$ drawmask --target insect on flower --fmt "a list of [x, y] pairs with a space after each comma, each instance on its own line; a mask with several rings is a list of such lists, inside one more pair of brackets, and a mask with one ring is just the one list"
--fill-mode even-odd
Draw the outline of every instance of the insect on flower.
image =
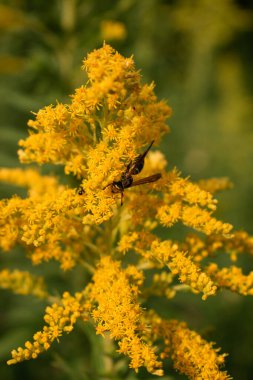
[[112, 193], [121, 193], [121, 206], [123, 203], [124, 189], [143, 184], [154, 182], [161, 178], [161, 174], [159, 173], [146, 177], [140, 179], [135, 181], [133, 179], [133, 175], [137, 175], [143, 170], [145, 158], [148, 152], [151, 148], [155, 140], [153, 140], [145, 152], [139, 155], [132, 161], [126, 166], [126, 170], [122, 173], [120, 181], [114, 181], [105, 186], [103, 190], [110, 186]]

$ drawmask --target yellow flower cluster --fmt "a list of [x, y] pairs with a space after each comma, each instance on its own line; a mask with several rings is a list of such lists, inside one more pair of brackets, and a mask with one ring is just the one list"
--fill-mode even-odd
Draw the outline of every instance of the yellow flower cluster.
[[207, 241], [207, 245], [209, 249], [210, 253], [212, 253], [218, 250], [222, 250], [230, 255], [232, 261], [236, 261], [238, 254], [247, 253], [253, 255], [253, 237], [248, 234], [247, 232], [243, 231], [235, 231], [231, 239], [225, 239], [221, 236], [210, 236]]
[[[221, 234], [228, 237], [232, 227], [229, 223], [223, 223], [212, 216], [212, 213], [216, 210], [217, 204], [217, 200], [213, 198], [211, 193], [201, 188], [197, 183], [192, 183], [188, 178], [182, 178], [175, 168], [174, 170], [163, 175], [163, 181], [161, 184], [161, 188], [164, 194], [164, 202], [157, 206], [157, 217], [159, 221], [163, 226], [170, 227], [175, 223], [180, 221], [187, 226], [203, 232], [207, 235], [214, 234]], [[211, 187], [215, 188], [215, 179]], [[217, 181], [217, 187], [219, 187], [219, 181]]]
[[137, 371], [139, 367], [145, 366], [149, 372], [158, 375], [162, 375], [161, 364], [158, 360], [153, 348], [144, 342], [140, 335], [140, 325], [142, 310], [138, 302], [139, 286], [142, 284], [143, 278], [141, 273], [137, 271], [135, 267], [131, 266], [124, 270], [120, 269], [120, 263], [114, 261], [109, 257], [104, 257], [100, 262], [99, 266], [93, 278], [94, 283], [90, 286], [90, 300], [95, 306], [93, 310], [92, 315], [97, 326], [97, 333], [104, 335], [105, 332], [109, 332], [111, 337], [119, 342], [119, 352], [129, 356], [131, 360], [130, 366]]
[[27, 295], [31, 294], [37, 297], [41, 298], [45, 298], [48, 294], [46, 290], [46, 286], [42, 277], [38, 277], [30, 274], [29, 272], [16, 270], [11, 271], [7, 269], [3, 269], [5, 270], [0, 271], [0, 288], [5, 289], [11, 289], [14, 293], [18, 294]]
[[188, 179], [183, 179], [178, 176], [169, 186], [170, 192], [174, 197], [178, 197], [186, 202], [190, 204], [197, 204], [203, 207], [207, 206], [206, 207], [212, 210], [216, 209], [217, 200], [212, 197], [211, 193], [203, 190], [196, 184], [191, 183]]
[[212, 257], [219, 252], [224, 252], [230, 255], [232, 261], [236, 261], [238, 254], [247, 253], [253, 255], [253, 237], [244, 231], [235, 231], [233, 235], [229, 239], [221, 235], [211, 235], [204, 238], [194, 234], [187, 235], [183, 243], [179, 243], [182, 249], [188, 251], [191, 256], [193, 260], [198, 262], [209, 256]]
[[163, 350], [160, 354], [161, 358], [172, 357], [174, 368], [182, 374], [186, 375], [189, 379], [196, 380], [208, 380], [212, 379], [223, 380], [228, 380], [232, 378], [224, 371], [219, 370], [224, 364], [224, 360], [227, 355], [225, 354], [217, 354], [221, 350], [214, 347], [214, 343], [209, 343], [202, 338], [196, 332], [191, 330], [187, 327], [186, 323], [175, 320], [167, 320], [160, 318], [155, 312], [151, 311], [145, 314], [145, 322], [149, 323], [150, 329], [147, 333], [150, 339], [153, 340], [162, 339], [164, 344]]
[[171, 347], [172, 353], [171, 355], [175, 368], [180, 372], [187, 375], [191, 380], [207, 380], [211, 379], [222, 380], [227, 380], [232, 378], [225, 372], [218, 368], [224, 364], [225, 354], [221, 355], [218, 355], [219, 349], [213, 349], [213, 343], [208, 343], [195, 332], [188, 329], [185, 323], [180, 323], [176, 321], [171, 321], [169, 325], [165, 325], [163, 329], [163, 333], [169, 331], [172, 333], [167, 335], [168, 342], [168, 346]]
[[[203, 271], [200, 268], [187, 254], [187, 252], [181, 251], [177, 243], [171, 240], [159, 241], [153, 234], [148, 234], [145, 240], [144, 233], [140, 234], [135, 233], [123, 237], [119, 243], [118, 250], [121, 252], [125, 252], [132, 249], [146, 259], [154, 263], [158, 262], [159, 267], [167, 266], [173, 275], [177, 275], [182, 283], [190, 286], [193, 292], [197, 293], [202, 292], [203, 294], [202, 298], [204, 301], [207, 297], [216, 293], [217, 288], [209, 276]], [[169, 293], [172, 292], [170, 288]]]
[[207, 210], [203, 209], [198, 206], [190, 206], [182, 204], [179, 200], [170, 205], [166, 205], [159, 207], [157, 215], [162, 225], [170, 227], [177, 222], [181, 220], [183, 224], [194, 229], [202, 232], [207, 235], [214, 234], [221, 234], [228, 237], [230, 236], [230, 232], [232, 228], [232, 225], [228, 223], [224, 223], [211, 216], [211, 212]]
[[198, 181], [198, 184], [200, 188], [208, 192], [213, 194], [214, 193], [232, 188], [234, 186], [233, 185], [229, 178], [225, 177], [220, 177], [222, 178], [212, 178]]
[[185, 207], [182, 211], [182, 220], [184, 224], [195, 229], [205, 233], [207, 236], [213, 233], [217, 234], [219, 233], [229, 237], [229, 234], [232, 228], [232, 225], [228, 223], [223, 223], [215, 218], [211, 217], [209, 211], [203, 210], [197, 206], [190, 207]]
[[35, 333], [33, 337], [33, 342], [27, 341], [24, 348], [19, 347], [18, 349], [11, 352], [12, 358], [7, 362], [9, 365], [18, 363], [25, 360], [34, 359], [40, 354], [46, 350], [48, 350], [54, 340], [58, 340], [63, 332], [70, 333], [73, 329], [73, 327], [79, 317], [85, 318], [84, 315], [83, 293], [76, 293], [74, 297], [67, 292], [65, 292], [60, 303], [54, 303], [51, 307], [47, 307], [44, 319], [48, 326], [44, 326], [42, 331]]
[[195, 293], [203, 292], [202, 300], [205, 300], [208, 296], [213, 295], [216, 293], [217, 288], [209, 276], [204, 272], [188, 257], [187, 257], [186, 253], [179, 250], [177, 244], [170, 241], [164, 241], [162, 242], [154, 241], [151, 246], [151, 250], [153, 257], [162, 262], [163, 264], [168, 266], [171, 271], [173, 275], [178, 275], [181, 282], [188, 284], [192, 289]]
[[81, 197], [76, 194], [75, 190], [68, 189], [62, 185], [58, 183], [56, 177], [46, 176], [41, 176], [37, 171], [29, 169], [25, 170], [17, 169], [0, 169], [0, 180], [28, 188], [28, 197], [24, 199], [16, 196], [8, 200], [0, 200], [0, 246], [3, 250], [8, 251], [17, 243], [24, 245], [28, 250], [28, 254], [34, 264], [38, 264], [42, 262], [52, 259], [59, 261], [63, 270], [71, 269], [77, 262], [83, 249], [84, 241], [89, 239], [91, 233], [90, 230], [85, 229], [79, 216], [82, 201]]
[[142, 256], [147, 262], [141, 265], [148, 269], [154, 267], [160, 267], [168, 266], [171, 272], [168, 274], [164, 272], [154, 277], [154, 283], [151, 289], [144, 293], [149, 295], [152, 290], [156, 295], [164, 295], [169, 298], [174, 297], [175, 293], [177, 289], [184, 290], [184, 288], [170, 285], [172, 281], [171, 275], [177, 275], [182, 283], [190, 286], [193, 292], [203, 292], [202, 299], [206, 299], [207, 296], [215, 294], [218, 288], [226, 288], [243, 295], [252, 295], [252, 275], [251, 271], [248, 275], [243, 275], [241, 269], [234, 266], [230, 268], [219, 269], [217, 265], [213, 263], [201, 269], [199, 263], [204, 259], [209, 257], [213, 259], [214, 255], [221, 251], [229, 252], [232, 256], [232, 260], [236, 259], [237, 254], [245, 252], [252, 254], [253, 248], [253, 239], [246, 232], [240, 231], [235, 231], [234, 235], [229, 239], [221, 235], [213, 235], [209, 236], [205, 239], [193, 234], [189, 234], [182, 243], [170, 240], [160, 241], [154, 235], [149, 232], [136, 232], [124, 235], [119, 242], [118, 247], [118, 252], [125, 253], [131, 250]]
[[253, 272], [251, 272], [247, 275], [242, 274], [242, 269], [235, 266], [231, 266], [230, 268], [225, 268], [219, 269], [217, 263], [211, 263], [206, 269], [207, 272], [214, 281], [216, 281], [219, 287], [227, 288], [234, 292], [238, 293], [245, 296], [248, 295], [253, 295]]
[[108, 45], [104, 45], [104, 47], [89, 54], [82, 67], [87, 71], [88, 81], [86, 86], [82, 86], [75, 91], [70, 105], [58, 104], [54, 106], [48, 106], [36, 113], [36, 120], [29, 120], [30, 136], [25, 140], [21, 140], [20, 144], [23, 149], [19, 151], [20, 162], [36, 162], [40, 164], [49, 162], [64, 165], [66, 175], [72, 173], [79, 178], [83, 178], [82, 186], [85, 191], [83, 199], [83, 213], [85, 223], [100, 223], [112, 217], [115, 200], [108, 191], [102, 191], [103, 187], [116, 178], [121, 173], [124, 166], [122, 159], [129, 161], [135, 157], [137, 149], [153, 140], [158, 141], [164, 133], [168, 131], [165, 121], [171, 115], [171, 109], [163, 102], [158, 102], [153, 90], [154, 85], [142, 85], [140, 73], [135, 70], [133, 58], [126, 59], [116, 52]]
[[[28, 188], [32, 196], [42, 195], [46, 192], [50, 194], [53, 191], [59, 186], [56, 177], [52, 176], [41, 176], [37, 170], [31, 169], [25, 169], [27, 170], [19, 169], [14, 169], [0, 168], [0, 180], [12, 184], [19, 186]], [[60, 191], [64, 189], [64, 185], [58, 189]]]

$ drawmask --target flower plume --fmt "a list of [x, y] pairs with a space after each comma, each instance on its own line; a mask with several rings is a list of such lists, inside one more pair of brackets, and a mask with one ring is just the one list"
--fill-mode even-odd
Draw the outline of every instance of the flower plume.
[[[233, 231], [231, 224], [220, 220], [214, 215], [219, 205], [214, 193], [231, 187], [230, 180], [216, 178], [196, 182], [182, 176], [178, 170], [167, 164], [166, 158], [157, 148], [161, 139], [169, 130], [166, 123], [172, 112], [166, 102], [158, 100], [154, 92], [154, 84], [143, 84], [140, 73], [135, 67], [133, 57], [125, 58], [105, 43], [102, 48], [91, 52], [83, 62], [82, 68], [87, 76], [87, 82], [75, 90], [68, 104], [49, 105], [38, 111], [28, 123], [29, 137], [20, 141], [19, 159], [23, 163], [62, 165], [66, 177], [64, 182], [54, 175], [43, 175], [34, 168], [18, 169], [0, 168], [0, 180], [27, 189], [26, 197], [15, 196], [0, 201], [0, 246], [3, 252], [11, 251], [17, 245], [22, 247], [33, 264], [38, 265], [44, 262], [57, 261], [64, 272], [79, 266], [83, 271], [83, 288], [72, 295], [66, 290], [61, 298], [51, 294], [45, 284], [47, 279], [19, 270], [0, 270], [0, 287], [24, 295], [31, 294], [49, 302], [44, 318], [46, 325], [21, 347], [13, 351], [8, 365], [35, 358], [50, 348], [53, 342], [60, 339], [61, 335], [72, 331], [78, 319], [83, 323], [90, 323], [101, 336], [112, 340], [118, 353], [130, 357], [130, 367], [137, 371], [143, 366], [154, 375], [163, 376], [163, 359], [171, 357], [175, 369], [193, 379], [230, 379], [229, 375], [220, 369], [226, 356], [186, 326], [185, 322], [161, 319], [149, 306], [149, 297], [166, 297], [170, 300], [181, 291], [188, 291], [201, 296], [203, 300], [216, 295], [218, 290], [225, 288], [243, 295], [253, 295], [252, 272], [246, 276], [237, 265], [221, 268], [214, 262], [217, 255], [226, 254], [234, 263], [240, 255], [253, 252], [253, 238], [243, 231]], [[188, 232], [177, 240], [172, 238], [170, 227], [182, 223]], [[152, 149], [145, 157], [145, 165], [137, 165], [138, 157], [154, 142]], [[119, 205], [124, 192], [124, 205]], [[145, 183], [145, 178], [157, 179]], [[129, 170], [135, 165], [136, 172]], [[163, 238], [158, 234], [163, 229]]]

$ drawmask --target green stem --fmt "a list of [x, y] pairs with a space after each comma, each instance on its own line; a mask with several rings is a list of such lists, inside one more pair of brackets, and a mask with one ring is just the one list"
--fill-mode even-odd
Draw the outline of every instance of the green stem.
[[62, 0], [61, 5], [61, 12], [60, 17], [61, 25], [63, 30], [69, 32], [73, 31], [74, 28], [76, 23], [76, 0]]
[[79, 261], [82, 266], [87, 269], [90, 274], [94, 274], [95, 270], [96, 269], [85, 261], [81, 259]]
[[114, 364], [113, 363], [112, 354], [114, 351], [114, 347], [113, 342], [108, 335], [107, 333], [104, 337], [103, 342], [103, 352], [104, 372], [102, 376], [101, 377], [105, 380], [115, 378], [115, 374], [113, 372], [113, 368]]

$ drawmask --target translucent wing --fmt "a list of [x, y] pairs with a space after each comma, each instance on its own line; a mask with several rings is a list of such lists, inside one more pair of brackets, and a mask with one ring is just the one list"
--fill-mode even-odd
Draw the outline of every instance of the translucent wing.
[[137, 156], [133, 161], [128, 164], [126, 172], [129, 175], [136, 175], [140, 173], [143, 168], [144, 164], [144, 161], [147, 154], [151, 148], [154, 142], [154, 139], [144, 153]]
[[162, 174], [158, 173], [144, 178], [142, 178], [133, 182], [130, 187], [137, 186], [142, 184], [151, 183], [156, 181], [160, 179]]

